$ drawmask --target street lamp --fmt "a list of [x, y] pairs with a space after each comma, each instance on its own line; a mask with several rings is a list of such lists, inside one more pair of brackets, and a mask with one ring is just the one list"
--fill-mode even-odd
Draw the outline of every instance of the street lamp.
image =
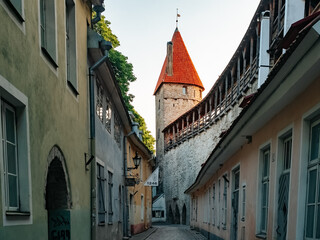
[[129, 167], [127, 168], [128, 170], [137, 169], [139, 166], [141, 162], [141, 157], [138, 156], [138, 152], [136, 152], [136, 154], [133, 158], [133, 160], [135, 167]]

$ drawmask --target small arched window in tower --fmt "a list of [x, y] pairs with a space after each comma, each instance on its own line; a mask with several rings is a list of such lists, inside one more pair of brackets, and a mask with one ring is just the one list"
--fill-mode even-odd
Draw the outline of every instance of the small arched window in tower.
[[194, 98], [196, 95], [196, 91], [194, 89]]
[[185, 86], [183, 86], [182, 91], [183, 95], [186, 95], [187, 93], [187, 87]]
[[158, 105], [158, 110], [160, 110], [160, 100], [159, 98]]
[[202, 92], [203, 91], [199, 90], [199, 95], [201, 99], [202, 97]]

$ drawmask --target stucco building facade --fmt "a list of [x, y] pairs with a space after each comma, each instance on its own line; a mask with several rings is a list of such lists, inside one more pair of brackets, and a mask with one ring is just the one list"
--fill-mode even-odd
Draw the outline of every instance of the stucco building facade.
[[[2, 24], [0, 31], [1, 50], [0, 55], [1, 134], [2, 139], [0, 169], [1, 174], [0, 183], [1, 196], [0, 201], [0, 239], [52, 239], [58, 236], [71, 236], [75, 239], [90, 239], [90, 227], [85, 228], [82, 226], [90, 226], [90, 174], [85, 170], [84, 159], [84, 153], [89, 151], [88, 110], [87, 47], [87, 25], [91, 18], [91, 3], [84, 1], [21, 1], [0, 1], [0, 20]], [[54, 228], [52, 222], [62, 217], [65, 219], [65, 228], [60, 229]]]

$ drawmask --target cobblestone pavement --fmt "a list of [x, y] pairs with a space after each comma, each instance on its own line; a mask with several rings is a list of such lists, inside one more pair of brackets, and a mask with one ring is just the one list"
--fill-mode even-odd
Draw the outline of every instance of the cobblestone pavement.
[[158, 229], [152, 233], [146, 240], [206, 240], [206, 239], [203, 235], [198, 232], [191, 230], [189, 226], [181, 225], [156, 225], [158, 226], [154, 226]]

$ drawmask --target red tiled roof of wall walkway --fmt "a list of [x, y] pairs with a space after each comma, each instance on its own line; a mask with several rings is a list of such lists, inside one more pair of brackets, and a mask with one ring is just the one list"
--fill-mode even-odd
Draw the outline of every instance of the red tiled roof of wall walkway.
[[191, 85], [198, 86], [204, 90], [204, 88], [187, 50], [180, 33], [177, 28], [174, 33], [172, 38], [173, 50], [173, 72], [172, 76], [168, 76], [166, 72], [167, 60], [167, 56], [165, 59], [158, 81], [155, 89], [154, 96], [158, 90], [163, 83], [171, 83]]

